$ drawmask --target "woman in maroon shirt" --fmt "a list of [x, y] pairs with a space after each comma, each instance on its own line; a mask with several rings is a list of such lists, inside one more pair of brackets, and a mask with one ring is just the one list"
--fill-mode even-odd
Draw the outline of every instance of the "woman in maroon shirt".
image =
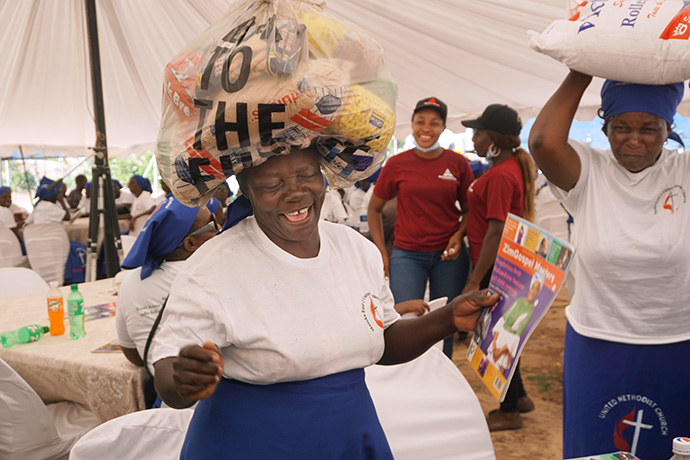
[[[470, 186], [468, 194], [469, 210], [467, 232], [473, 269], [463, 291], [483, 289], [488, 286], [506, 218], [509, 212], [530, 220], [534, 218], [534, 191], [535, 167], [530, 155], [520, 147], [520, 134], [522, 123], [516, 111], [506, 105], [493, 104], [487, 107], [479, 119], [463, 121], [463, 125], [474, 129], [473, 141], [477, 154], [488, 159], [493, 166]], [[499, 408], [490, 412], [487, 421], [491, 431], [522, 428], [521, 412], [528, 412], [534, 409], [534, 404], [526, 394], [523, 386], [518, 363], [504, 400]]]

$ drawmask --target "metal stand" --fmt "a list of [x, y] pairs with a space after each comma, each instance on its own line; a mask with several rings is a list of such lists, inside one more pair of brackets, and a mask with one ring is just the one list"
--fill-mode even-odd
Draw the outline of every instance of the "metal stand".
[[116, 211], [114, 193], [109, 166], [103, 163], [104, 155], [99, 152], [96, 156], [95, 165], [92, 170], [90, 215], [87, 249], [86, 281], [96, 281], [98, 272], [97, 267], [99, 239], [99, 229], [103, 226], [103, 245], [105, 252], [106, 269], [107, 277], [113, 277], [119, 269], [118, 261], [123, 262], [123, 252], [118, 221]]
[[103, 243], [105, 250], [106, 272], [108, 277], [114, 276], [119, 269], [117, 257], [122, 261], [123, 255], [114, 197], [114, 192], [108, 163], [107, 146], [103, 100], [95, 0], [85, 0], [85, 6], [92, 79], [92, 85], [96, 131], [95, 162], [92, 175], [91, 200], [89, 231], [87, 250], [86, 281], [95, 281], [97, 277], [98, 238], [102, 215], [104, 232]]

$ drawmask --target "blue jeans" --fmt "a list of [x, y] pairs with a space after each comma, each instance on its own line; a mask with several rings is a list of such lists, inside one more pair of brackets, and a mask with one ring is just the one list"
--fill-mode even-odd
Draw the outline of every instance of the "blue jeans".
[[[414, 299], [423, 299], [428, 280], [430, 301], [439, 297], [447, 296], [449, 301], [461, 293], [467, 281], [470, 265], [470, 260], [467, 248], [463, 243], [459, 257], [453, 261], [441, 261], [442, 251], [423, 252], [409, 251], [395, 247], [391, 256], [389, 265], [390, 277], [390, 287], [396, 303]], [[451, 335], [444, 340], [443, 352], [450, 358], [453, 351], [453, 336]]]

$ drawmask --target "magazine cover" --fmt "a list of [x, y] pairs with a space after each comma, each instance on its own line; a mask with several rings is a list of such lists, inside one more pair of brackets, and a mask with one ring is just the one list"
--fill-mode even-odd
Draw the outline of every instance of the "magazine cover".
[[115, 339], [91, 351], [93, 353], [121, 353], [121, 348], [117, 339]]
[[519, 356], [530, 335], [552, 303], [563, 283], [571, 262], [574, 249], [568, 242], [556, 238], [516, 215], [508, 214], [488, 290], [491, 293], [497, 293], [501, 296], [495, 307], [482, 312], [468, 349], [467, 357], [472, 367], [490, 391], [499, 401], [503, 400]]

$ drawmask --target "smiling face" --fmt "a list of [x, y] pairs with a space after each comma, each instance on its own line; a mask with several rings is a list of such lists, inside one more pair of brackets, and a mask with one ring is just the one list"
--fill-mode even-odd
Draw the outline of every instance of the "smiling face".
[[419, 147], [427, 149], [435, 144], [445, 129], [445, 125], [440, 115], [436, 110], [430, 108], [428, 109], [423, 109], [414, 114], [412, 120], [412, 133], [416, 143]]
[[271, 241], [290, 254], [302, 258], [315, 257], [318, 253], [320, 241], [318, 231], [319, 216], [325, 195], [325, 185], [316, 154], [310, 150], [293, 150], [291, 154], [274, 156], [261, 165], [248, 169], [242, 173], [241, 183], [244, 193], [251, 203], [257, 223]]
[[11, 192], [8, 192], [0, 194], [0, 206], [4, 207], [9, 208], [12, 202], [11, 197]]
[[664, 144], [668, 137], [669, 129], [667, 122], [658, 116], [644, 112], [628, 112], [611, 117], [607, 126], [607, 135], [614, 157], [624, 168], [633, 173], [642, 171], [655, 163], [661, 153]]

